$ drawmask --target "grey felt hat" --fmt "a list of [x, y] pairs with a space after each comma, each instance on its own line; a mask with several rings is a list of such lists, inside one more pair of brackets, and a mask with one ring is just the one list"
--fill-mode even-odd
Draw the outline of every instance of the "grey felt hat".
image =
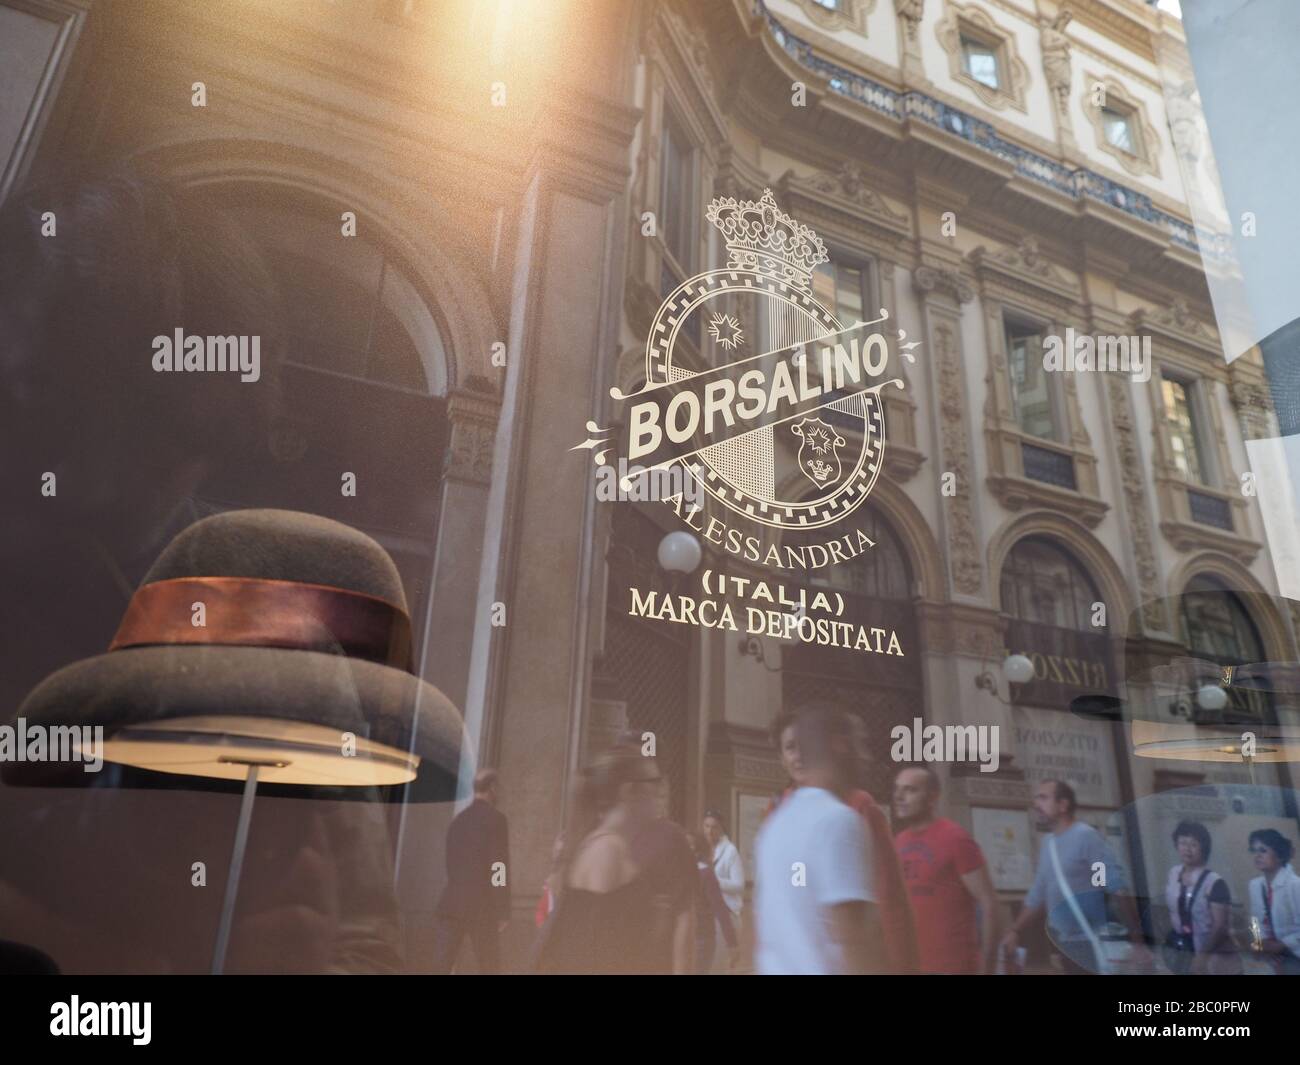
[[[59, 669], [34, 689], [19, 708], [14, 725], [28, 730], [103, 727], [103, 759], [140, 770], [239, 781], [252, 763], [272, 794], [278, 785], [353, 788], [413, 783], [402, 798], [443, 800], [454, 796], [464, 737], [461, 714], [439, 690], [411, 673], [409, 617], [398, 571], [388, 553], [373, 539], [342, 523], [309, 514], [252, 508], [207, 517], [184, 530], [163, 550], [135, 594], [109, 652]], [[47, 762], [7, 760], [0, 768], [7, 784], [72, 784], [85, 770]]]

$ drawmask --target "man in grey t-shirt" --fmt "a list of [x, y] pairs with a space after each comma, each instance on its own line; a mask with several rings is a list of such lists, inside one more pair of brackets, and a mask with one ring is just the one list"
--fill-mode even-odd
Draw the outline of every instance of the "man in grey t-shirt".
[[[1126, 889], [1125, 874], [1112, 849], [1096, 829], [1076, 819], [1076, 795], [1068, 783], [1047, 779], [1038, 785], [1034, 797], [1034, 813], [1038, 823], [1050, 831], [1040, 851], [1035, 880], [1014, 925], [1001, 942], [1007, 953], [1017, 949], [1019, 933], [1046, 913], [1050, 937], [1062, 953], [1067, 972], [1096, 972], [1101, 969], [1092, 944], [1093, 936], [1107, 922], [1105, 895]], [[1143, 939], [1136, 908], [1130, 895], [1116, 895], [1138, 962], [1149, 958]], [[1061, 885], [1062, 875], [1089, 929], [1082, 928]], [[1053, 850], [1060, 865], [1061, 876], [1057, 872]]]

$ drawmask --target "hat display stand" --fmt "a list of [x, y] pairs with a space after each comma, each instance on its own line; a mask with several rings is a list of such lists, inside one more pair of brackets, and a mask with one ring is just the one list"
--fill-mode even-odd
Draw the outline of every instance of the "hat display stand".
[[244, 856], [246, 850], [259, 769], [259, 762], [244, 763], [247, 769], [234, 842], [220, 914], [217, 937], [214, 948], [211, 973], [216, 976], [223, 972]]
[[104, 759], [108, 762], [161, 772], [244, 782], [210, 971], [213, 975], [223, 972], [230, 937], [259, 779], [266, 778], [275, 783], [308, 787], [377, 787], [406, 783], [415, 778], [420, 760], [408, 753], [353, 735], [345, 748], [337, 731], [308, 723], [266, 718], [211, 717], [169, 719], [144, 726], [129, 726], [104, 743]]
[[[108, 653], [65, 666], [36, 687], [17, 712], [31, 724], [103, 727], [103, 761], [153, 772], [239, 782], [241, 798], [211, 964], [214, 975], [225, 967], [258, 789], [281, 784], [292, 794], [311, 795], [322, 789], [386, 789], [389, 796], [420, 778], [425, 788], [407, 788], [403, 801], [450, 798], [455, 794], [465, 736], [459, 712], [439, 690], [412, 673], [410, 624], [397, 567], [379, 543], [344, 524], [312, 515], [279, 510], [242, 510], [210, 516], [185, 529], [164, 549], [131, 600]], [[7, 784], [67, 785], [84, 774], [31, 775], [16, 761], [0, 767]]]

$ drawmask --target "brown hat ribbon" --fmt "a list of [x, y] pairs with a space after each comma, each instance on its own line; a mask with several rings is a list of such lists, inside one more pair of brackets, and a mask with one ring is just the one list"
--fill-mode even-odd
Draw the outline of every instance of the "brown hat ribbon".
[[[365, 594], [328, 586], [274, 579], [231, 577], [180, 577], [144, 584], [134, 594], [109, 650], [152, 645], [228, 645], [338, 652], [412, 672], [410, 618], [397, 604]], [[193, 609], [196, 603], [204, 604], [204, 625], [195, 625]]]

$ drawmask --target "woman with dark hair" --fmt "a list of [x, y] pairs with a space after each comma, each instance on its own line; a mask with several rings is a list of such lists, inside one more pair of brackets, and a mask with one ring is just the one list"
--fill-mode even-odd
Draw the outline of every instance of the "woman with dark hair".
[[1180, 859], [1170, 870], [1166, 888], [1166, 899], [1171, 925], [1166, 942], [1165, 958], [1176, 973], [1210, 974], [1235, 974], [1241, 971], [1240, 959], [1235, 952], [1229, 927], [1230, 892], [1226, 881], [1206, 866], [1212, 847], [1210, 833], [1202, 823], [1184, 820], [1173, 830], [1172, 839]]
[[661, 817], [662, 780], [654, 758], [643, 756], [635, 746], [619, 746], [598, 756], [582, 777], [554, 879], [558, 899], [538, 949], [538, 972], [566, 974], [689, 974], [693, 971], [695, 903], [698, 879], [694, 857], [682, 829]]
[[710, 809], [705, 812], [702, 824], [703, 834], [710, 846], [712, 868], [729, 911], [738, 919], [742, 913], [746, 878], [745, 869], [737, 847], [727, 836], [723, 815], [717, 809]]
[[1252, 928], [1255, 933], [1255, 949], [1263, 953], [1279, 974], [1300, 975], [1300, 879], [1289, 865], [1293, 850], [1291, 842], [1275, 829], [1260, 829], [1249, 834], [1248, 845], [1256, 867], [1262, 875], [1251, 880], [1249, 889], [1252, 917]]

